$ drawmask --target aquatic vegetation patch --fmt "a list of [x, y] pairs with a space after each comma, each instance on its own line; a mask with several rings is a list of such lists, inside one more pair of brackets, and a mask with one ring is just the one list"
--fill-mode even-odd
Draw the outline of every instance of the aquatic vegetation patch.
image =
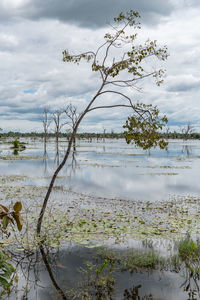
[[187, 166], [166, 166], [168, 165], [164, 166], [140, 166], [138, 165], [135, 167], [140, 168], [155, 169], [191, 169], [191, 167]]
[[120, 167], [120, 165], [114, 165], [110, 164], [112, 165], [106, 164], [92, 163], [88, 163], [90, 162], [86, 163], [81, 163], [82, 166], [86, 165], [85, 166], [99, 167], [103, 167], [116, 168]]
[[0, 175], [0, 184], [3, 184], [15, 182], [19, 182], [23, 181], [27, 178], [29, 178], [25, 175], [21, 175], [15, 174], [17, 175]]
[[200, 242], [198, 239], [195, 243], [194, 239], [193, 241], [190, 236], [186, 236], [186, 238], [180, 241], [178, 246], [178, 250], [179, 256], [180, 257], [182, 261], [188, 261], [192, 262], [196, 261], [200, 261]]
[[169, 262], [169, 258], [164, 258], [157, 254], [155, 250], [153, 249], [150, 251], [145, 251], [144, 249], [140, 250], [135, 249], [121, 250], [116, 250], [114, 251], [104, 248], [97, 252], [97, 255], [103, 258], [103, 259], [107, 259], [118, 263], [120, 270], [124, 271], [128, 269], [131, 273], [135, 270], [145, 270], [149, 269], [154, 270], [162, 269], [164, 266], [168, 267]]
[[179, 174], [180, 173], [168, 172], [152, 172], [150, 173], [141, 173], [138, 175], [149, 175], [154, 176], [152, 175], [161, 176], [174, 176]]
[[25, 143], [21, 142], [17, 139], [13, 140], [12, 142], [10, 142], [13, 146], [10, 148], [13, 149], [17, 150], [22, 151], [26, 149]]
[[[132, 211], [130, 203], [126, 202], [126, 204], [123, 208], [124, 203], [116, 203], [115, 209], [111, 202], [106, 207], [90, 208], [81, 207], [83, 199], [78, 203], [74, 204], [66, 209], [51, 208], [48, 212], [44, 220], [42, 233], [45, 238], [46, 243], [54, 247], [58, 247], [62, 243], [72, 242], [79, 244], [88, 245], [88, 247], [99, 246], [110, 240], [114, 244], [123, 243], [130, 239], [161, 238], [168, 239], [177, 237], [181, 238], [187, 232], [198, 233], [200, 226], [200, 212], [195, 211], [197, 203], [197, 199], [189, 198], [182, 203], [178, 202], [174, 203], [170, 202], [160, 203], [132, 203]], [[91, 204], [87, 198], [87, 205]]]
[[[0, 186], [0, 199], [11, 203], [17, 200], [21, 201], [22, 203], [26, 202], [32, 207], [34, 207], [37, 202], [37, 200], [40, 200], [41, 202], [41, 199], [44, 195], [46, 189], [43, 187], [38, 187], [31, 185], [2, 185], [4, 186]], [[32, 201], [31, 204], [32, 205], [30, 205], [30, 201]]]
[[[166, 239], [177, 238], [181, 239], [187, 232], [199, 234], [200, 230], [200, 198], [191, 196], [185, 197], [172, 197], [167, 201], [148, 202], [130, 200], [95, 197], [63, 189], [62, 186], [55, 186], [50, 205], [46, 211], [42, 228], [42, 236], [44, 243], [52, 247], [58, 247], [62, 244], [75, 243], [93, 247], [100, 246], [108, 242], [112, 244], [123, 244], [130, 240], [140, 240], [148, 238]], [[22, 211], [22, 217], [26, 219], [22, 233], [18, 235], [18, 242], [24, 247], [35, 248], [37, 239], [35, 232], [37, 219], [43, 198], [46, 192], [47, 187], [38, 187], [30, 185], [10, 186], [12, 185], [2, 185], [0, 188], [0, 198], [8, 203], [19, 201], [23, 202], [24, 211]], [[13, 235], [6, 242], [13, 241]], [[23, 232], [26, 231], [26, 236]]]
[[45, 157], [43, 156], [35, 156], [25, 155], [27, 156], [23, 155], [2, 155], [1, 154], [0, 159], [10, 161], [25, 160], [36, 160], [45, 159]]

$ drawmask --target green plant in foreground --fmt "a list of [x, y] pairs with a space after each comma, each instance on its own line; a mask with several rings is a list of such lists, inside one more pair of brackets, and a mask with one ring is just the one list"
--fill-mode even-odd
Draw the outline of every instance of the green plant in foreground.
[[[6, 294], [9, 295], [11, 291], [11, 288], [13, 284], [13, 280], [17, 278], [16, 275], [14, 278], [13, 274], [15, 271], [15, 269], [12, 264], [7, 262], [7, 261], [10, 257], [6, 254], [6, 252], [2, 247], [0, 250], [0, 288], [1, 286], [0, 295], [0, 299], [4, 299], [1, 297]], [[17, 226], [18, 230], [21, 231], [23, 223], [22, 222], [22, 218], [20, 212], [22, 210], [22, 206], [21, 202], [16, 202], [14, 205], [12, 210], [9, 210], [9, 208], [1, 204], [0, 205], [0, 217], [2, 225], [1, 230], [2, 228], [2, 233], [7, 233], [6, 231], [9, 223], [13, 223], [12, 224]]]
[[2, 300], [1, 296], [5, 295], [6, 294], [10, 294], [11, 288], [12, 287], [14, 278], [13, 275], [15, 271], [15, 268], [9, 263], [7, 261], [9, 258], [4, 252], [2, 248], [0, 251], [0, 285], [2, 289], [0, 292], [0, 300], [1, 298]]
[[192, 240], [188, 235], [184, 240], [180, 241], [178, 248], [179, 255], [182, 261], [197, 261], [199, 258], [200, 260], [200, 242], [198, 241], [196, 242]]
[[22, 219], [20, 212], [22, 210], [22, 206], [21, 202], [16, 202], [13, 207], [13, 210], [9, 210], [8, 207], [4, 206], [5, 205], [0, 204], [0, 217], [2, 224], [4, 232], [7, 228], [9, 223], [12, 223], [13, 225], [16, 223], [18, 230], [21, 231], [22, 229], [23, 222]]

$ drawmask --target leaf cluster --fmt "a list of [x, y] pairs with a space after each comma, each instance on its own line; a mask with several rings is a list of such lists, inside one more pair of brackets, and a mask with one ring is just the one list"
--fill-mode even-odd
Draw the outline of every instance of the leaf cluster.
[[127, 129], [124, 131], [125, 138], [128, 145], [132, 141], [134, 141], [136, 145], [145, 149], [143, 150], [158, 146], [162, 149], [166, 149], [168, 143], [164, 139], [160, 138], [159, 130], [162, 130], [163, 126], [168, 122], [166, 116], [161, 117], [159, 114], [159, 111], [156, 106], [142, 104], [138, 104], [133, 107], [134, 112], [132, 116], [129, 116], [123, 128]]
[[19, 231], [23, 230], [22, 229], [23, 223], [22, 217], [20, 213], [21, 209], [22, 211], [22, 206], [21, 202], [16, 202], [14, 205], [12, 210], [9, 210], [9, 208], [1, 204], [0, 205], [0, 217], [2, 225], [4, 232], [7, 228], [9, 223], [12, 223], [14, 226], [15, 222]]
[[15, 272], [15, 268], [9, 263], [7, 261], [8, 258], [2, 250], [0, 250], [0, 285], [3, 289], [3, 291], [1, 291], [1, 295], [3, 295], [6, 291], [9, 295], [10, 291], [10, 287], [12, 286], [12, 281], [11, 277], [14, 272]]
[[138, 12], [133, 10], [131, 10], [125, 13], [120, 12], [119, 16], [114, 18], [114, 21], [120, 23], [125, 21], [127, 22], [128, 20], [129, 25], [132, 26], [136, 25], [136, 21], [135, 20], [136, 18], [140, 18], [140, 16]]
[[[98, 48], [96, 52], [90, 51], [76, 55], [70, 54], [68, 50], [63, 50], [63, 62], [73, 62], [78, 64], [82, 59], [92, 63], [91, 67], [93, 72], [100, 72], [103, 80], [111, 78], [107, 83], [115, 84], [112, 79], [119, 75], [123, 71], [127, 71], [129, 75], [129, 84], [135, 84], [135, 81], [144, 78], [148, 76], [152, 76], [156, 78], [156, 84], [159, 85], [162, 83], [162, 77], [164, 73], [162, 69], [155, 71], [149, 72], [144, 69], [145, 59], [154, 56], [161, 60], [166, 60], [168, 56], [167, 47], [158, 47], [156, 39], [153, 41], [147, 40], [144, 44], [136, 45], [135, 41], [137, 37], [137, 33], [127, 31], [128, 28], [134, 26], [135, 29], [140, 29], [140, 23], [136, 20], [141, 17], [138, 12], [131, 10], [125, 13], [120, 13], [118, 17], [114, 18], [113, 33], [106, 33], [104, 36], [105, 42]], [[117, 59], [110, 56], [110, 51], [112, 47], [119, 48], [125, 47], [121, 58]], [[123, 83], [127, 83], [127, 80], [123, 79]], [[126, 48], [128, 43], [130, 47]]]

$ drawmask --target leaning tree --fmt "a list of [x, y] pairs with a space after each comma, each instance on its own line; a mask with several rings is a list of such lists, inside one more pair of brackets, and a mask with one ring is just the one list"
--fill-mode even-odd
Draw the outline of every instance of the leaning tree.
[[[166, 116], [160, 116], [158, 108], [133, 101], [133, 97], [136, 91], [140, 90], [139, 83], [151, 76], [159, 87], [163, 80], [164, 69], [148, 68], [151, 62], [153, 57], [163, 61], [167, 59], [168, 55], [166, 46], [160, 47], [157, 45], [157, 41], [148, 40], [143, 43], [137, 43], [137, 33], [141, 27], [139, 20], [139, 13], [131, 10], [126, 13], [121, 13], [118, 17], [114, 18], [114, 21], [111, 27], [112, 32], [105, 34], [103, 43], [98, 47], [96, 51], [90, 51], [78, 54], [72, 54], [67, 50], [63, 50], [63, 62], [79, 64], [83, 60], [87, 61], [90, 65], [91, 71], [99, 74], [99, 81], [97, 85], [97, 90], [77, 119], [64, 157], [62, 161], [54, 173], [45, 196], [38, 220], [37, 227], [37, 234], [40, 235], [42, 222], [46, 207], [57, 176], [65, 164], [69, 156], [71, 149], [78, 127], [85, 116], [90, 112], [101, 109], [112, 109], [118, 107], [131, 109], [131, 114], [124, 125], [126, 141], [129, 143], [133, 140], [137, 145], [145, 149], [157, 146], [161, 148], [165, 148], [167, 144], [159, 135], [159, 131], [167, 121]], [[109, 94], [115, 96], [118, 101], [116, 104], [111, 103], [99, 105], [96, 104], [98, 98], [101, 102], [104, 96]]]

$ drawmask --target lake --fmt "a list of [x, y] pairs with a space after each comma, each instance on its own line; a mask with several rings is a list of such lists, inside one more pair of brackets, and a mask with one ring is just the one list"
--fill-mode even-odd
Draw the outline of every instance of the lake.
[[[34, 255], [24, 260], [19, 271], [20, 281], [17, 291], [11, 298], [19, 299], [27, 293], [27, 299], [76, 299], [199, 299], [197, 279], [192, 277], [183, 263], [178, 272], [159, 265], [149, 269], [144, 266], [137, 267], [130, 271], [128, 268], [123, 269], [116, 256], [123, 257], [123, 253], [130, 250], [142, 252], [153, 251], [161, 257], [169, 258], [178, 252], [178, 242], [189, 233], [192, 238], [197, 239], [200, 227], [199, 215], [200, 189], [199, 181], [200, 153], [200, 141], [196, 140], [187, 141], [177, 140], [169, 140], [168, 150], [152, 149], [148, 151], [144, 151], [132, 145], [127, 145], [124, 140], [89, 141], [85, 140], [77, 141], [77, 148], [57, 178], [53, 192], [51, 196], [44, 225], [44, 232], [49, 239], [48, 260], [56, 281], [63, 293], [58, 290], [50, 275], [41, 251], [35, 255], [33, 235], [36, 217], [52, 175], [64, 155], [68, 143], [62, 138], [56, 146], [54, 139], [50, 139], [45, 148], [42, 139], [19, 139], [26, 143], [26, 149], [17, 153], [10, 149], [10, 144], [6, 142], [0, 143], [0, 178], [1, 182], [0, 195], [2, 204], [7, 205], [16, 201], [22, 201], [24, 209], [24, 219], [30, 228], [25, 242], [25, 231], [19, 235], [19, 243], [16, 247], [21, 254], [23, 247], [33, 248]], [[104, 253], [109, 250], [116, 252], [113, 259], [113, 254], [107, 258]], [[106, 279], [100, 285], [100, 275]], [[30, 275], [27, 281], [28, 268]]]

